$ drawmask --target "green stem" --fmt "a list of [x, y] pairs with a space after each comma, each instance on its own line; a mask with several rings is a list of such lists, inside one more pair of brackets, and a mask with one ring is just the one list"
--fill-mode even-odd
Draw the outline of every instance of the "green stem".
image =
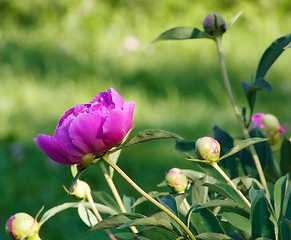
[[210, 165], [213, 166], [224, 178], [230, 185], [238, 194], [243, 200], [249, 208], [251, 208], [251, 204], [238, 188], [237, 188], [231, 180], [225, 173], [218, 165], [217, 163], [214, 163]]
[[161, 204], [144, 191], [133, 181], [115, 164], [109, 160], [107, 156], [103, 156], [102, 159], [118, 173], [137, 191], [149, 201], [159, 208], [167, 214], [181, 226], [192, 240], [196, 240], [196, 239], [192, 233], [182, 221], [174, 214], [167, 208]]
[[[127, 212], [119, 194], [112, 179], [109, 175], [108, 171], [104, 165], [104, 163], [103, 161], [99, 161], [99, 164], [106, 180], [116, 200], [117, 204], [118, 204], [120, 209], [123, 213], [127, 213]], [[134, 226], [129, 227], [134, 234], [138, 233], [138, 231], [136, 227]]]
[[[99, 222], [103, 221], [103, 219], [95, 205], [94, 201], [91, 194], [91, 191], [86, 191], [86, 195], [87, 199], [91, 206], [92, 210], [96, 217]], [[109, 229], [105, 229], [105, 231], [110, 238], [110, 239], [115, 240], [117, 240], [114, 235], [113, 235]]]
[[[229, 81], [225, 63], [223, 51], [222, 46], [222, 37], [220, 36], [215, 39], [219, 58], [220, 66], [222, 74], [223, 81], [226, 88], [227, 93], [231, 102], [235, 115], [240, 126], [242, 130], [243, 134], [246, 139], [250, 138], [250, 136], [247, 128], [246, 128], [241, 115], [239, 109], [236, 104], [232, 91]], [[267, 195], [270, 195], [264, 173], [262, 167], [255, 149], [253, 145], [252, 144], [249, 148], [252, 156], [260, 178], [260, 180], [266, 191]]]

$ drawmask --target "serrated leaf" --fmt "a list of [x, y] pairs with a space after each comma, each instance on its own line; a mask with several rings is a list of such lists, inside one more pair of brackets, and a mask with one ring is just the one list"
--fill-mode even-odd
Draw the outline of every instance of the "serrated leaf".
[[224, 234], [210, 233], [204, 233], [200, 234], [195, 236], [195, 237], [200, 240], [234, 240], [234, 239]]
[[240, 16], [243, 12], [245, 8], [244, 8], [234, 16], [227, 25], [227, 29], [231, 27], [234, 23]]
[[81, 219], [87, 226], [92, 227], [98, 223], [98, 221], [94, 214], [92, 213], [90, 209], [89, 209], [85, 206], [84, 202], [80, 202], [80, 204], [78, 206], [78, 213]]
[[177, 234], [176, 234], [171, 231], [165, 229], [157, 228], [148, 228], [150, 229], [145, 229], [141, 230], [138, 234], [139, 237], [144, 237], [140, 239], [146, 239], [144, 238], [151, 240], [155, 239], [160, 240], [176, 240], [181, 236]]
[[[221, 154], [223, 155], [225, 154], [233, 148], [234, 144], [233, 138], [226, 132], [221, 129], [216, 125], [213, 128], [214, 137], [219, 143], [221, 147]], [[224, 159], [224, 161], [219, 162], [228, 168], [229, 171], [230, 177], [232, 179], [238, 177], [238, 173], [235, 158], [235, 154]]]
[[286, 175], [277, 180], [275, 184], [274, 191], [274, 202], [276, 218], [277, 221], [280, 221], [281, 217], [282, 217], [283, 203], [287, 193], [288, 181], [288, 175]]
[[285, 174], [290, 173], [291, 173], [291, 142], [289, 140], [285, 139], [284, 139], [282, 144], [281, 147], [281, 151], [280, 149], [281, 156], [280, 165], [281, 173], [285, 175]]
[[120, 145], [112, 150], [111, 152], [115, 152], [121, 149], [123, 149], [133, 145], [136, 144], [149, 141], [155, 140], [168, 138], [183, 139], [182, 137], [181, 137], [177, 134], [159, 129], [149, 129], [142, 131], [131, 137], [130, 137]]
[[209, 187], [211, 189], [223, 195], [228, 198], [229, 198], [242, 205], [247, 207], [246, 203], [245, 203], [235, 190], [229, 185], [226, 183], [216, 183], [212, 184], [206, 183], [204, 185]]
[[220, 158], [219, 160], [221, 160], [234, 154], [251, 145], [261, 142], [267, 141], [269, 139], [259, 138], [251, 138], [244, 140], [239, 143], [235, 146], [227, 153]]
[[92, 232], [98, 230], [108, 229], [113, 228], [117, 228], [123, 224], [134, 219], [142, 218], [146, 216], [140, 214], [136, 214], [122, 213], [117, 215], [116, 215], [108, 217], [108, 218], [98, 223], [93, 227], [91, 229], [89, 232]]
[[187, 39], [204, 38], [213, 38], [210, 35], [196, 28], [183, 26], [178, 26], [180, 27], [175, 27], [164, 32], [157, 37], [152, 43], [153, 43], [164, 40], [183, 40]]
[[40, 226], [51, 217], [58, 213], [59, 212], [60, 212], [69, 208], [75, 207], [79, 205], [79, 202], [67, 202], [69, 203], [65, 203], [54, 207], [45, 212], [42, 217], [39, 221]]
[[266, 200], [263, 192], [260, 192], [255, 198], [252, 203], [251, 208], [251, 226], [252, 238], [267, 237], [271, 239], [275, 239], [274, 225], [270, 219], [271, 214], [268, 209], [268, 204]]
[[250, 221], [249, 219], [242, 216], [240, 214], [228, 212], [225, 212], [218, 214], [223, 217], [231, 224], [237, 228], [243, 231], [249, 230], [251, 226]]
[[264, 78], [265, 75], [269, 69], [276, 60], [281, 54], [284, 50], [284, 46], [285, 47], [290, 43], [291, 39], [291, 34], [288, 34], [288, 35], [281, 37], [275, 40], [267, 49], [262, 56], [259, 63], [256, 74], [256, 79], [260, 78]]

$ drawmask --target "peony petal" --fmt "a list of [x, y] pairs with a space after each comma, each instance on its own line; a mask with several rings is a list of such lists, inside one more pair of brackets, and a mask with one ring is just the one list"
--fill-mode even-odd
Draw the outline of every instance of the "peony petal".
[[116, 108], [110, 112], [103, 126], [103, 135], [104, 141], [108, 147], [109, 148], [110, 148], [120, 143], [127, 133], [128, 131], [126, 122], [123, 111], [119, 108]]
[[69, 159], [66, 152], [64, 148], [56, 139], [51, 136], [42, 134], [38, 134], [36, 139], [35, 137], [34, 140], [34, 141], [39, 148], [49, 157], [53, 160], [61, 164], [67, 165], [71, 165], [75, 163], [76, 163], [77, 159]]
[[102, 132], [102, 126], [104, 121], [104, 117], [100, 113], [96, 112], [89, 113], [85, 113], [81, 114], [73, 120], [69, 129], [69, 135], [72, 140], [72, 144], [80, 149], [87, 154], [91, 153], [94, 155], [99, 155], [105, 152], [107, 148], [106, 147], [102, 139], [100, 139]]
[[65, 120], [66, 120], [68, 116], [72, 114], [74, 111], [74, 107], [69, 109], [68, 109], [63, 116], [59, 119], [57, 127], [61, 126]]
[[123, 100], [116, 90], [112, 88], [109, 88], [111, 89], [107, 89], [109, 90], [107, 91], [110, 97], [111, 103], [111, 104], [114, 103], [115, 105], [116, 106], [120, 108], [122, 108], [124, 104], [124, 101]]
[[133, 115], [135, 104], [134, 102], [128, 102], [126, 103], [125, 103], [123, 107], [123, 111], [125, 122], [125, 127], [127, 131], [127, 133], [130, 129], [132, 124]]

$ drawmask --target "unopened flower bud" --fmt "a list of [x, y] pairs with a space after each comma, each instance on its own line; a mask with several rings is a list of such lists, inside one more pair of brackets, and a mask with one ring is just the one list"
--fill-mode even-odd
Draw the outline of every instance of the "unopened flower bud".
[[195, 152], [198, 158], [200, 159], [214, 161], [218, 160], [220, 155], [220, 144], [214, 139], [210, 137], [202, 137], [197, 140], [195, 144]]
[[184, 193], [184, 192], [188, 185], [188, 181], [186, 175], [184, 175], [181, 169], [176, 168], [172, 168], [169, 172], [166, 173], [166, 175], [165, 179], [167, 184], [173, 191], [174, 192], [180, 194]]
[[270, 139], [269, 141], [271, 145], [273, 145], [277, 143], [280, 139], [281, 136], [285, 131], [281, 126], [279, 123], [278, 119], [273, 115], [271, 114], [267, 114], [259, 113], [257, 114], [253, 114], [252, 117], [252, 122], [251, 129], [258, 128], [259, 128], [264, 136], [265, 137]]
[[204, 31], [214, 37], [222, 35], [226, 30], [227, 28], [224, 20], [222, 16], [214, 11], [206, 16], [203, 22]]
[[6, 224], [6, 230], [12, 239], [22, 239], [33, 240], [40, 239], [38, 235], [39, 229], [40, 228], [38, 223], [34, 218], [29, 215], [25, 213], [21, 212], [14, 215], [10, 217]]
[[73, 187], [70, 193], [68, 193], [74, 197], [74, 198], [78, 199], [82, 199], [86, 197], [87, 193], [90, 193], [91, 190], [89, 186], [86, 182], [79, 180], [77, 180], [77, 181]]

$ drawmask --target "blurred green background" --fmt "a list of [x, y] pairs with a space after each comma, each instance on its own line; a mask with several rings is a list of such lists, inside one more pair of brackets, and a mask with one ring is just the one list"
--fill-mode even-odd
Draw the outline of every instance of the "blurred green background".
[[[245, 12], [225, 35], [223, 40], [226, 61], [232, 87], [239, 106], [247, 105], [239, 82], [244, 81], [249, 82], [265, 49], [277, 38], [290, 33], [291, 11], [291, 4], [290, 0], [252, 1], [224, 0], [220, 1], [206, 0], [202, 1], [150, 0], [82, 0], [0, 0], [0, 179], [1, 187], [0, 210], [0, 239], [5, 239], [4, 226], [7, 219], [15, 213], [23, 211], [35, 216], [43, 204], [46, 210], [71, 199], [62, 188], [63, 183], [68, 187], [72, 181], [69, 167], [56, 164], [45, 156], [35, 145], [32, 140], [38, 133], [53, 134], [58, 119], [67, 109], [78, 104], [90, 101], [98, 92], [106, 90], [111, 87], [115, 88], [126, 101], [134, 101], [136, 105], [134, 116], [135, 132], [148, 128], [160, 128], [177, 133], [186, 139], [194, 140], [203, 135], [212, 135], [212, 128], [215, 123], [234, 136], [239, 136], [240, 132], [222, 83], [214, 41], [205, 40], [169, 41], [150, 44], [161, 32], [176, 26], [195, 26], [201, 29], [204, 17], [210, 12], [217, 11], [228, 21], [245, 6]], [[147, 191], [159, 189], [155, 186], [164, 179], [164, 173], [173, 167], [190, 168], [192, 163], [186, 162], [181, 155], [174, 150], [175, 140], [162, 140], [154, 142], [137, 145], [123, 151], [120, 158], [119, 165], [123, 170]], [[266, 78], [274, 88], [272, 93], [259, 93], [255, 112], [273, 113], [284, 123], [290, 122], [291, 84], [291, 50], [287, 50], [269, 71]], [[84, 235], [88, 228], [78, 217], [77, 211], [73, 209], [60, 213], [46, 223], [39, 232], [42, 239], [107, 239], [103, 232]], [[98, 166], [91, 166], [81, 178], [90, 183], [92, 190], [109, 191]], [[116, 174], [114, 179], [121, 194], [137, 198], [140, 196]], [[142, 207], [136, 210], [143, 211]]]

